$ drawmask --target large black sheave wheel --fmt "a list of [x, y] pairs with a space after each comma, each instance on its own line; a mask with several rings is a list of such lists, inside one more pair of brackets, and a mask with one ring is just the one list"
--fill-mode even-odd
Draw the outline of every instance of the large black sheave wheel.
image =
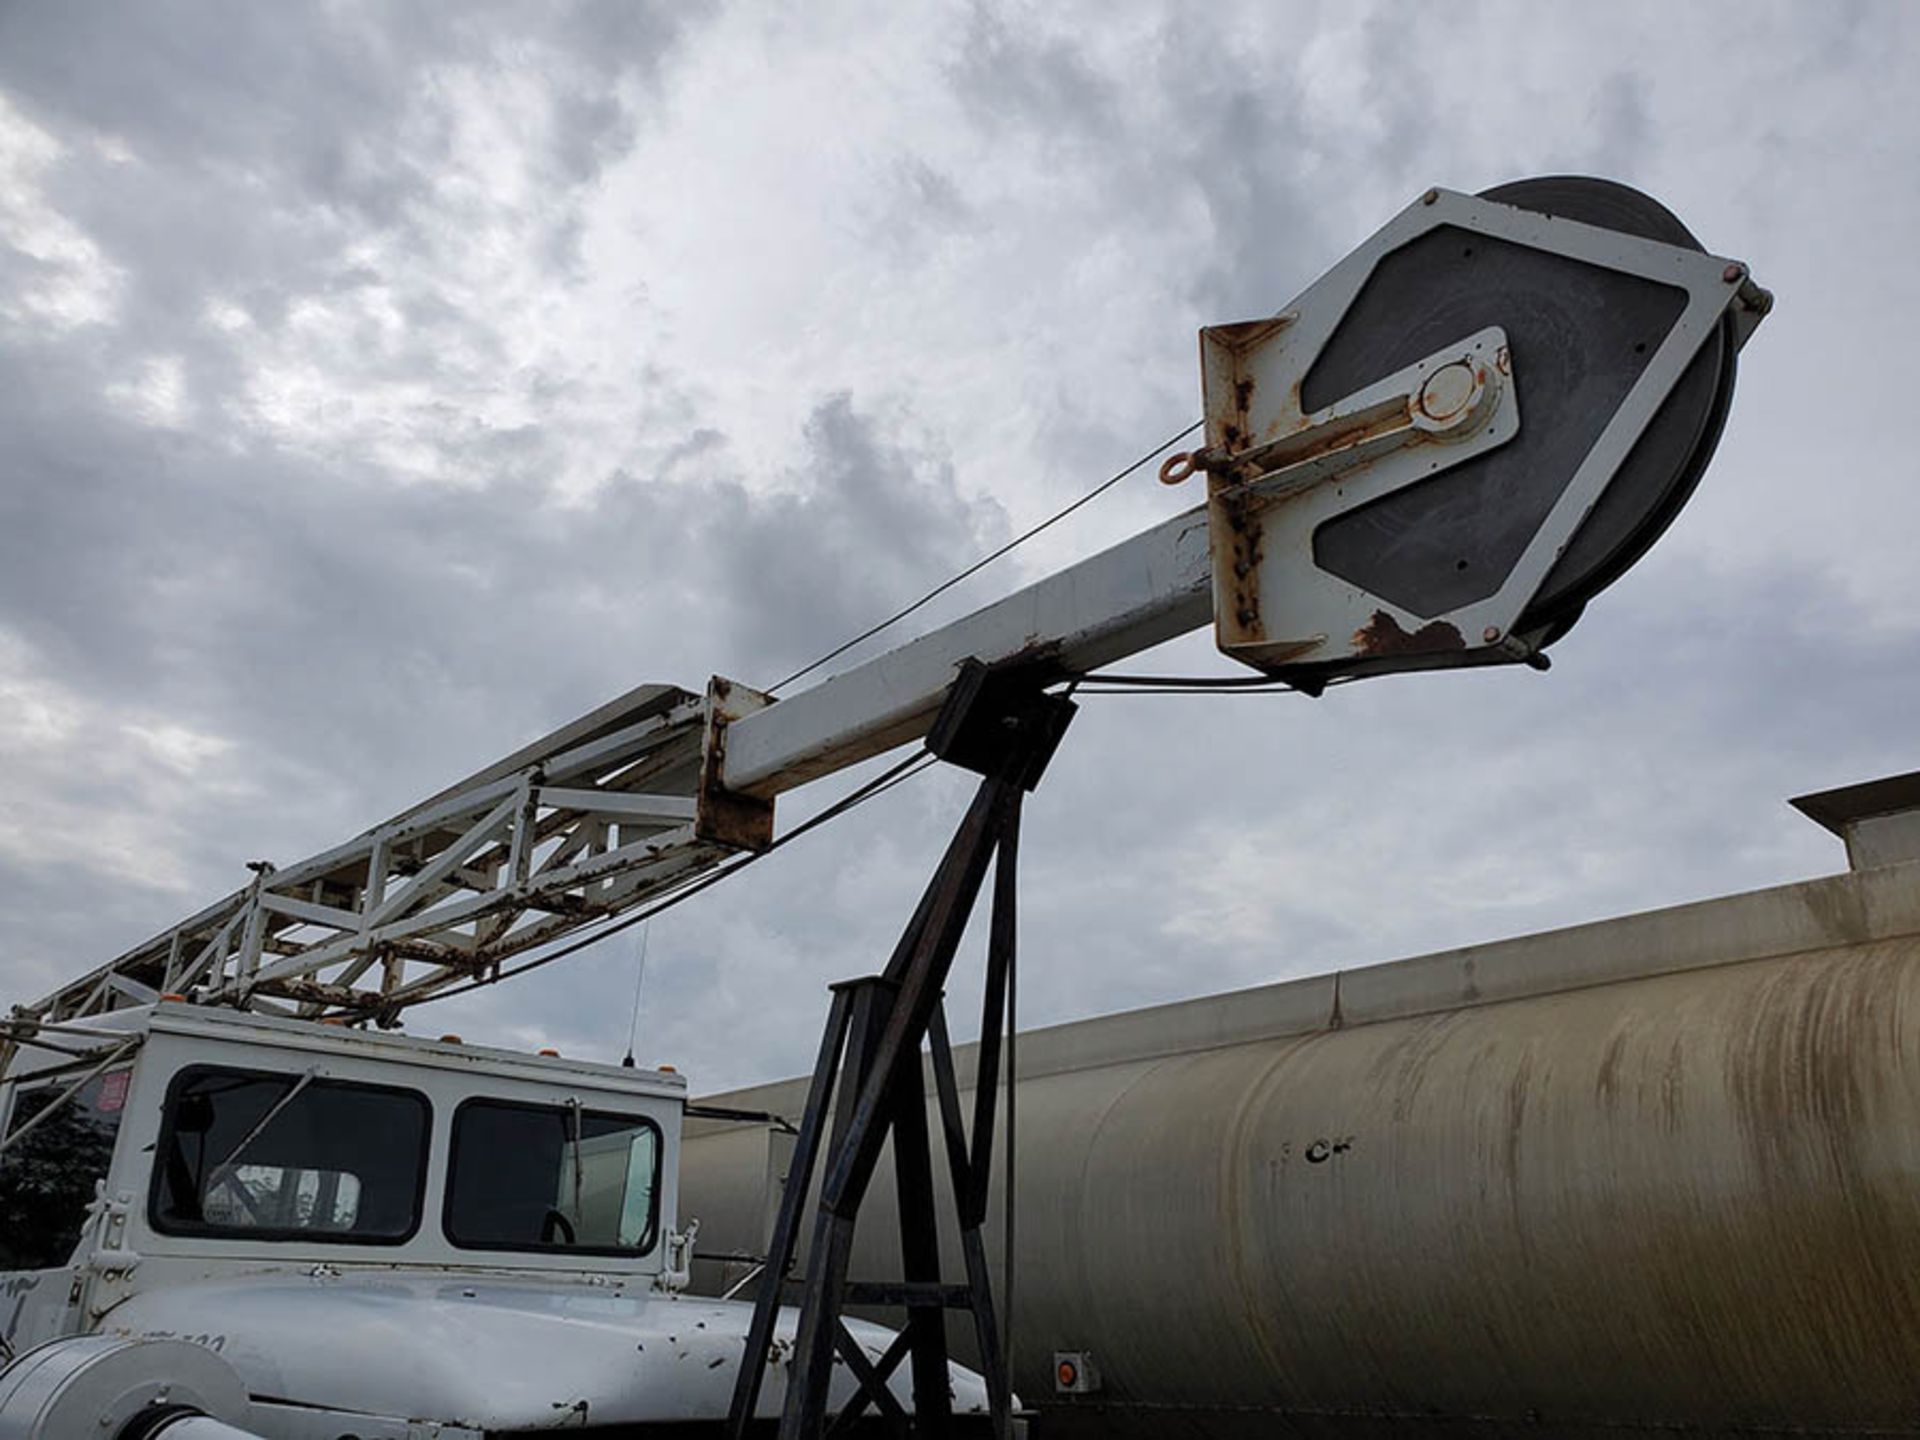
[[[1443, 614], [1496, 593], [1686, 305], [1685, 292], [1671, 286], [1444, 225], [1383, 258], [1303, 379], [1301, 403], [1308, 412], [1333, 403], [1490, 325], [1508, 333], [1522, 432], [1508, 444], [1329, 521], [1314, 536], [1314, 555], [1320, 567], [1423, 617]], [[1514, 628], [1550, 644], [1576, 621], [1585, 602], [1623, 574], [1665, 530], [1692, 492], [1717, 443], [1734, 386], [1735, 346], [1730, 318], [1707, 338], [1572, 538]], [[1628, 186], [1587, 177], [1548, 177], [1514, 182], [1483, 192], [1487, 199], [1697, 251], [1703, 247], [1666, 207]]]

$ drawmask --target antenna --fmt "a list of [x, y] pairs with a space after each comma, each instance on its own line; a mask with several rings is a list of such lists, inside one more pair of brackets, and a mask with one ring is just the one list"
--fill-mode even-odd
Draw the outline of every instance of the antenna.
[[636, 1062], [634, 1053], [642, 992], [646, 970], [647, 953], [651, 924], [650, 920], [642, 924], [636, 944], [638, 952], [637, 969], [628, 1040], [625, 1053], [620, 1063], [623, 1068], [634, 1068]]

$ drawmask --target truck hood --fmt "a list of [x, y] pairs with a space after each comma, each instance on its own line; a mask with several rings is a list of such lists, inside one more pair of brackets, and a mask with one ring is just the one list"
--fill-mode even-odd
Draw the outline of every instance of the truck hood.
[[[254, 1398], [497, 1431], [722, 1418], [727, 1411], [753, 1308], [749, 1304], [598, 1286], [401, 1270], [366, 1274], [264, 1275], [172, 1286], [130, 1297], [105, 1317], [102, 1333], [191, 1339], [217, 1350], [238, 1371]], [[797, 1311], [783, 1309], [757, 1413], [777, 1417], [785, 1392]], [[974, 1372], [949, 1366], [956, 1413], [985, 1412], [986, 1388]], [[847, 1328], [875, 1363], [894, 1337], [885, 1327], [848, 1319]], [[838, 1410], [853, 1392], [854, 1384], [837, 1358], [829, 1409]], [[901, 1365], [889, 1385], [904, 1407], [911, 1408], [909, 1366]]]

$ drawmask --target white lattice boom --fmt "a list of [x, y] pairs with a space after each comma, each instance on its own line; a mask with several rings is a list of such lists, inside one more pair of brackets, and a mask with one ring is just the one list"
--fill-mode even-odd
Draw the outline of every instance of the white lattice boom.
[[494, 970], [502, 961], [646, 900], [735, 852], [771, 838], [771, 806], [760, 829], [703, 822], [698, 793], [711, 715], [765, 702], [724, 684], [702, 697], [667, 685], [648, 684], [344, 844], [282, 869], [256, 861], [253, 882], [32, 1008], [54, 1020], [181, 991], [203, 1001], [306, 1016], [390, 1016], [408, 1002]]

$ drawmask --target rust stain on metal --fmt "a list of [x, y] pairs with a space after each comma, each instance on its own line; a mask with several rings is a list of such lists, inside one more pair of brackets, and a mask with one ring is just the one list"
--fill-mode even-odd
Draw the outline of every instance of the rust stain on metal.
[[1235, 419], [1226, 425], [1224, 431], [1225, 448], [1231, 451], [1241, 448], [1251, 438], [1250, 412], [1255, 383], [1253, 377], [1242, 375], [1234, 383]]
[[1228, 629], [1235, 644], [1259, 643], [1267, 637], [1260, 602], [1258, 568], [1264, 531], [1244, 494], [1230, 490], [1217, 490], [1214, 496], [1217, 514], [1225, 516], [1230, 538], [1230, 566], [1234, 579], [1230, 588], [1232, 625]]
[[988, 667], [995, 674], [1022, 672], [1031, 678], [1037, 686], [1056, 680], [1070, 678], [1070, 673], [1060, 660], [1062, 642], [1057, 638], [1044, 638], [1036, 634], [1029, 634], [1021, 648]]
[[1234, 354], [1229, 372], [1232, 377], [1232, 408], [1222, 408], [1208, 415], [1208, 437], [1218, 433], [1218, 445], [1203, 453], [1213, 456], [1216, 463], [1203, 466], [1213, 473], [1222, 473], [1219, 465], [1234, 453], [1247, 447], [1253, 438], [1248, 427], [1248, 415], [1255, 383], [1253, 379], [1243, 374], [1241, 368], [1243, 355]]
[[709, 715], [698, 784], [695, 837], [736, 849], [760, 851], [772, 843], [774, 827], [774, 803], [727, 790], [720, 781], [724, 762], [726, 725], [733, 720], [774, 703], [773, 697], [715, 676], [708, 687]]
[[1297, 318], [1297, 312], [1288, 312], [1265, 319], [1205, 327], [1202, 333], [1205, 338], [1238, 355], [1257, 349], [1273, 336], [1293, 324]]
[[1622, 1086], [1622, 1064], [1626, 1054], [1627, 1038], [1625, 1031], [1616, 1031], [1609, 1039], [1602, 1056], [1595, 1081], [1595, 1098], [1604, 1109], [1611, 1111], [1619, 1103]]
[[1727, 1052], [1726, 1085], [1755, 1168], [1773, 1185], [1835, 1185], [1863, 1200], [1872, 1190], [1862, 1169], [1863, 1139], [1883, 1105], [1884, 1079], [1863, 1058], [1901, 1048], [1900, 1027], [1887, 997], [1897, 993], [1901, 968], [1882, 946], [1852, 952], [1826, 965], [1782, 969], [1744, 999], [1747, 1003], [1728, 1016], [1735, 1040]]
[[1467, 644], [1457, 627], [1446, 621], [1432, 621], [1410, 633], [1388, 612], [1376, 609], [1368, 624], [1352, 634], [1352, 645], [1359, 653], [1371, 655], [1400, 655], [1465, 649]]

